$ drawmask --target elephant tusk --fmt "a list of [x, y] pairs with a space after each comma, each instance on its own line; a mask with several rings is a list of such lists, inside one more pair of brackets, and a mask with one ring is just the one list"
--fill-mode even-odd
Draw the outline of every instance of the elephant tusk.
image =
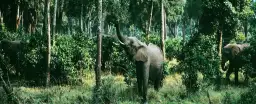
[[124, 43], [119, 40], [119, 43], [122, 45], [126, 45]]

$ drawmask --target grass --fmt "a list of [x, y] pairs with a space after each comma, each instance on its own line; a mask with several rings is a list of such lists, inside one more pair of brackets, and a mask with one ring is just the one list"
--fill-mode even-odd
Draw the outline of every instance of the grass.
[[[221, 85], [221, 90], [215, 90], [215, 85], [208, 85], [202, 80], [203, 76], [199, 73], [198, 80], [201, 85], [199, 92], [187, 94], [185, 87], [182, 83], [182, 77], [179, 73], [175, 73], [165, 77], [164, 81], [163, 86], [158, 92], [154, 90], [152, 85], [149, 86], [148, 93], [148, 99], [150, 104], [208, 104], [210, 100], [214, 104], [235, 104], [241, 101], [241, 95], [246, 95], [246, 93], [251, 91], [249, 87], [242, 86], [226, 85]], [[41, 87], [26, 87], [22, 86], [14, 87], [14, 93], [18, 96], [22, 103], [27, 104], [96, 104], [93, 100], [94, 92], [95, 80], [94, 72], [87, 72], [86, 76], [81, 79], [82, 85], [66, 85], [52, 86], [47, 88]], [[121, 75], [112, 75], [108, 73], [102, 73], [102, 85], [99, 92], [100, 96], [99, 97], [101, 103], [121, 104], [139, 104], [140, 100], [138, 95], [137, 88], [136, 79], [133, 79], [131, 85], [127, 85], [124, 81], [124, 77]], [[0, 104], [6, 104], [6, 94], [0, 86]], [[241, 81], [245, 78], [240, 77], [239, 81]], [[231, 75], [231, 81], [233, 81], [233, 75]], [[176, 63], [170, 63], [173, 64], [178, 64]]]
[[[176, 73], [177, 74], [170, 75], [165, 78], [163, 86], [157, 93], [153, 88], [153, 86], [149, 86], [148, 95], [149, 103], [152, 104], [204, 104], [209, 103], [209, 97], [207, 97], [207, 93], [209, 93], [212, 104], [231, 103], [237, 103], [240, 99], [240, 95], [245, 92], [248, 91], [248, 87], [237, 87], [229, 85], [225, 85], [221, 86], [221, 90], [217, 91], [215, 90], [213, 85], [202, 87], [199, 92], [192, 94], [187, 94], [185, 88], [185, 87], [182, 83], [181, 75]], [[43, 103], [52, 104], [75, 104], [79, 103], [88, 104], [93, 104], [92, 95], [93, 97], [93, 89], [95, 84], [94, 81], [94, 77], [93, 72], [90, 77], [83, 78], [83, 85], [72, 86], [68, 85], [62, 86], [52, 86], [48, 88], [34, 87], [33, 88], [29, 87], [15, 87], [14, 92], [22, 99], [22, 103], [31, 104], [45, 104]], [[102, 86], [100, 90], [100, 98], [102, 103], [107, 102], [113, 104], [139, 104], [140, 100], [137, 93], [136, 82], [134, 80], [132, 86], [129, 86], [123, 81], [124, 77], [120, 75], [103, 75], [102, 78]], [[4, 101], [5, 97], [4, 93], [1, 89], [0, 92], [4, 98], [0, 97], [0, 101]]]

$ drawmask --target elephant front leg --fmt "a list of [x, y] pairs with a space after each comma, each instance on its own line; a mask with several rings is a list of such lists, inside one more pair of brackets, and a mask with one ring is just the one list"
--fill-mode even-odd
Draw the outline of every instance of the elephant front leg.
[[137, 84], [138, 88], [137, 86], [138, 90], [139, 96], [142, 96], [142, 80], [141, 76], [138, 72], [137, 70], [136, 74], [137, 72]]
[[149, 71], [149, 65], [150, 64], [146, 63], [139, 61], [140, 62], [136, 62], [137, 79], [138, 83], [138, 90], [140, 94], [141, 96], [142, 94], [142, 102], [143, 104], [147, 104], [147, 89], [148, 85]]
[[142, 75], [143, 77], [142, 71], [142, 67], [141, 63], [137, 62], [136, 63], [136, 71], [137, 83], [138, 87], [137, 85], [139, 95], [141, 98], [143, 94], [142, 93], [142, 87], [143, 89], [142, 84], [142, 79], [143, 81]]
[[235, 68], [234, 72], [235, 70], [235, 84], [238, 85], [238, 72], [239, 68]]
[[143, 75], [143, 81], [142, 79], [143, 83], [143, 93], [142, 91], [143, 95], [143, 103], [146, 104], [147, 104], [147, 91], [148, 87], [147, 89], [148, 85], [149, 73], [149, 64], [145, 63], [143, 66], [143, 73], [142, 71]]
[[226, 73], [226, 79], [229, 83], [230, 81], [230, 79], [229, 78], [232, 72], [233, 72], [233, 68], [230, 64], [228, 71]]

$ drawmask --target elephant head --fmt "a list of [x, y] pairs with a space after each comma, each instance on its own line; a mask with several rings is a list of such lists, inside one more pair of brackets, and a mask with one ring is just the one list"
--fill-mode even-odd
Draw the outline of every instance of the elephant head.
[[249, 46], [248, 44], [229, 44], [225, 46], [224, 47], [222, 51], [222, 59], [221, 64], [222, 70], [226, 71], [225, 64], [227, 61], [233, 61], [240, 52], [245, 48]]
[[116, 28], [117, 36], [118, 38], [120, 43], [125, 50], [127, 54], [128, 54], [130, 58], [135, 60], [138, 61], [143, 61], [143, 62], [147, 61], [148, 56], [147, 53], [147, 45], [139, 40], [135, 37], [130, 37], [122, 36], [120, 32], [120, 29], [119, 24], [115, 24], [115, 25], [117, 29]]

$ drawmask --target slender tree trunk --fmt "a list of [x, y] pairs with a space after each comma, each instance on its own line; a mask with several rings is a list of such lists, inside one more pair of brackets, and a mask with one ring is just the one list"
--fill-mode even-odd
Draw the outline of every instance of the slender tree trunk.
[[193, 28], [192, 19], [190, 19], [190, 35], [193, 36]]
[[244, 25], [244, 33], [246, 38], [247, 38], [248, 30], [248, 22], [246, 18]]
[[183, 21], [183, 26], [182, 30], [183, 38], [183, 45], [185, 45], [185, 44], [186, 39], [185, 41], [186, 36], [185, 38], [186, 34], [186, 23], [184, 19]]
[[47, 37], [48, 42], [47, 43], [47, 60], [46, 67], [47, 65], [46, 70], [46, 81], [45, 86], [48, 87], [50, 83], [50, 60], [51, 56], [50, 58], [51, 54], [51, 37], [50, 32], [51, 34], [50, 29], [50, 0], [45, 0], [45, 10], [44, 14], [45, 12], [44, 21], [45, 22], [44, 25], [45, 28], [44, 33]]
[[149, 19], [148, 23], [149, 21], [147, 30], [146, 35], [148, 41], [149, 38], [149, 33], [151, 30], [150, 31], [151, 27], [152, 20], [153, 8], [153, 0], [151, 0], [151, 9]]
[[167, 31], [166, 24], [167, 26], [166, 21], [166, 12], [164, 8], [163, 12], [164, 10], [163, 14], [164, 12], [163, 16], [164, 14], [164, 38], [165, 40], [167, 36], [167, 32], [166, 29]]
[[219, 45], [218, 50], [218, 54], [221, 58], [222, 50], [222, 30], [220, 30], [218, 32], [219, 36], [218, 37], [219, 39], [218, 40], [219, 44], [218, 47]]
[[81, 7], [80, 20], [80, 31], [83, 32], [83, 7], [84, 9], [83, 4], [83, 0], [81, 0]]
[[164, 37], [165, 33], [164, 24], [164, 11], [163, 0], [161, 0], [161, 48], [163, 52], [164, 60], [165, 58], [165, 50]]
[[53, 21], [52, 34], [52, 44], [54, 47], [55, 43], [55, 37], [56, 33], [55, 35], [56, 31], [56, 22], [57, 8], [58, 0], [54, 0], [54, 8]]
[[68, 17], [68, 27], [69, 33], [68, 31], [69, 35], [72, 35], [73, 31], [72, 30], [73, 25], [72, 27], [73, 23], [73, 21], [71, 17]]
[[57, 28], [57, 31], [60, 33], [62, 29], [62, 21], [63, 13], [64, 5], [65, 1], [64, 3], [65, 0], [60, 0], [59, 3], [60, 7], [58, 9], [58, 13], [59, 11], [58, 15], [58, 19], [56, 20], [57, 24], [56, 23], [57, 27], [56, 25]]
[[17, 5], [17, 9], [16, 22], [16, 32], [18, 30], [20, 22], [20, 0], [16, 1], [18, 2]]
[[97, 64], [95, 69], [96, 81], [96, 89], [98, 89], [100, 87], [101, 83], [101, 77], [100, 73], [101, 69], [101, 57], [102, 59], [101, 54], [102, 56], [101, 52], [102, 54], [101, 48], [102, 50], [102, 44], [101, 46], [102, 42], [102, 32], [101, 34], [102, 30], [102, 0], [98, 0], [98, 7], [97, 5], [98, 9], [97, 7], [98, 11], [97, 9], [98, 13], [98, 22], [97, 20], [98, 24], [97, 22], [98, 27], [97, 40], [98, 41], [97, 46], [97, 58], [96, 60]]

